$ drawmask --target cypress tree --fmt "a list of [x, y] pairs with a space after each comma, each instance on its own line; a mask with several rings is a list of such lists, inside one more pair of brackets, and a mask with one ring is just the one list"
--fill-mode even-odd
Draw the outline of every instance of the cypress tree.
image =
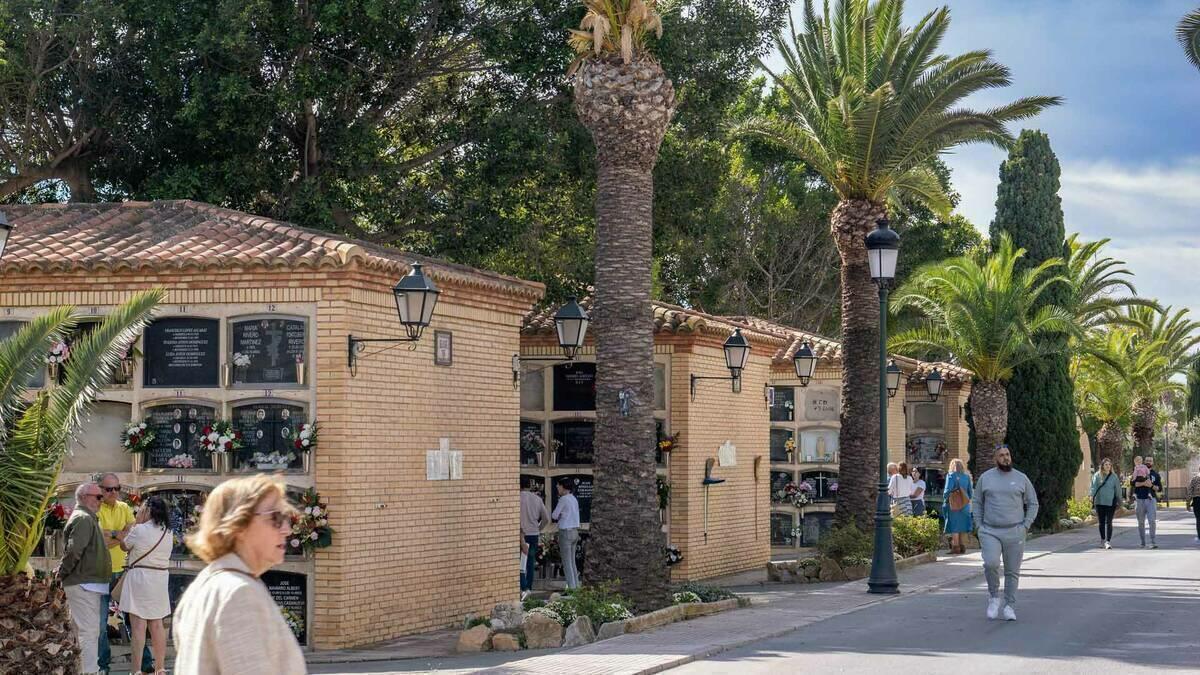
[[[1072, 382], [1069, 376], [1069, 356], [1065, 352], [1031, 361], [1017, 367], [1007, 386], [1009, 412], [1007, 438], [1017, 468], [1026, 473], [1037, 490], [1041, 507], [1037, 524], [1045, 528], [1055, 524], [1071, 493], [1072, 485], [1082, 460]], [[1001, 168], [995, 217], [990, 232], [993, 245], [997, 244], [1002, 232], [1008, 232], [1017, 246], [1027, 251], [1017, 270], [1032, 268], [1048, 259], [1065, 255], [1065, 228], [1060, 196], [1060, 167], [1046, 134], [1035, 130], [1024, 130]], [[1041, 304], [1060, 304], [1066, 301], [1067, 288], [1059, 285], [1048, 290], [1041, 298]]]
[[1193, 362], [1191, 369], [1188, 376], [1188, 393], [1187, 406], [1185, 416], [1185, 421], [1190, 421], [1200, 416], [1200, 359]]

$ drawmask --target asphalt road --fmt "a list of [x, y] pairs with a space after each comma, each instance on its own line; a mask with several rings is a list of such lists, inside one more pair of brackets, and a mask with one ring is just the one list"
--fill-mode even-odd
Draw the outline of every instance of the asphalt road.
[[771, 673], [890, 673], [980, 675], [987, 673], [1121, 674], [1187, 670], [1200, 673], [1200, 551], [1191, 514], [1179, 508], [1160, 514], [1157, 550], [1140, 549], [1132, 519], [1119, 520], [1111, 551], [1087, 544], [1025, 562], [1023, 569], [1015, 623], [985, 619], [986, 591], [982, 576], [929, 593], [904, 598], [817, 623], [777, 638], [766, 640], [669, 671], [681, 675], [725, 673], [752, 675]]

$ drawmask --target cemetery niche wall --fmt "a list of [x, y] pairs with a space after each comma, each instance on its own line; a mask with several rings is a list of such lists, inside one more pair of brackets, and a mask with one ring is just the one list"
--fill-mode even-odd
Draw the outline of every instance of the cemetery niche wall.
[[[117, 473], [129, 502], [157, 496], [167, 499], [174, 544], [169, 580], [172, 604], [204, 566], [182, 543], [210, 492], [223, 481], [255, 472], [278, 475], [302, 513], [283, 563], [262, 577], [285, 619], [305, 648], [346, 648], [445, 626], [517, 596], [510, 531], [518, 516], [518, 499], [507, 487], [518, 479], [518, 444], [507, 429], [519, 426], [519, 393], [511, 387], [510, 353], [519, 349], [519, 322], [543, 293], [543, 286], [195, 202], [131, 202], [119, 204], [13, 205], [3, 207], [14, 227], [0, 271], [0, 339], [55, 305], [75, 305], [84, 331], [137, 290], [163, 286], [168, 298], [130, 353], [129, 372], [103, 391], [60, 476], [58, 501], [70, 508], [74, 486], [108, 472]], [[430, 331], [411, 349], [367, 350], [353, 375], [347, 365], [347, 335], [385, 339], [403, 335], [391, 289], [417, 261], [426, 274], [442, 290]], [[454, 481], [425, 479], [426, 453], [444, 442], [458, 457]], [[473, 561], [447, 593], [432, 559]], [[452, 331], [456, 337], [451, 365], [435, 365], [433, 330]], [[50, 570], [62, 548], [52, 533], [40, 548], [35, 567]], [[463, 490], [490, 506], [484, 514], [461, 506]], [[55, 386], [50, 367], [35, 376], [31, 387]], [[463, 381], [475, 382], [471, 401], [460, 396]], [[468, 538], [444, 536], [465, 527], [478, 534]], [[140, 440], [126, 448], [129, 426]]]

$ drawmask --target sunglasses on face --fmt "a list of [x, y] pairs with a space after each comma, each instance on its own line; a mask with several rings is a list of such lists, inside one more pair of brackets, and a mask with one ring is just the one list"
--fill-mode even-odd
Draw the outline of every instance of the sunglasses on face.
[[121, 486], [112, 487], [102, 486], [102, 490], [109, 493], [118, 492], [121, 490]]
[[290, 524], [291, 518], [289, 514], [279, 510], [269, 510], [271, 511], [256, 512], [256, 515], [267, 516], [272, 525], [276, 528], [282, 528], [285, 523]]

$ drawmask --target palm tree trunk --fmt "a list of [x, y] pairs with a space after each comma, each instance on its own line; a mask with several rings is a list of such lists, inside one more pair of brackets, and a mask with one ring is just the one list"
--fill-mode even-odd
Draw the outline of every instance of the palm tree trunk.
[[650, 303], [652, 250], [653, 166], [674, 109], [674, 89], [657, 63], [645, 58], [626, 65], [616, 58], [587, 61], [578, 73], [575, 90], [577, 114], [592, 133], [597, 149], [595, 304], [593, 316], [597, 355], [596, 405], [597, 419], [594, 446], [595, 485], [585, 575], [589, 583], [618, 582], [618, 589], [642, 611], [668, 605], [668, 575], [657, 503], [653, 401], [653, 323]]
[[9, 576], [0, 576], [0, 624], [5, 626], [5, 649], [0, 651], [0, 673], [76, 673], [80, 654], [77, 637], [63, 589], [44, 581], [28, 578], [23, 573]]
[[1133, 428], [1134, 442], [1137, 453], [1146, 456], [1153, 455], [1153, 446], [1154, 428], [1157, 415], [1153, 400], [1140, 396], [1135, 402], [1133, 408]]
[[1097, 443], [1097, 468], [1104, 459], [1110, 459], [1115, 467], [1120, 467], [1124, 439], [1125, 435], [1124, 431], [1115, 421], [1108, 421], [1101, 426], [1096, 435]]
[[[839, 203], [831, 215], [831, 228], [840, 257], [842, 364], [842, 394], [839, 439], [839, 487], [836, 500], [836, 518], [841, 525], [852, 522], [864, 530], [872, 529], [879, 478], [878, 472], [880, 447], [879, 430], [879, 304], [877, 290], [871, 279], [865, 246], [865, 237], [885, 214], [883, 206], [866, 200], [847, 200]], [[902, 424], [902, 420], [892, 420], [892, 424]]]
[[1007, 431], [1008, 406], [1006, 389], [1002, 383], [993, 381], [980, 381], [973, 384], [970, 398], [976, 437], [976, 457], [975, 464], [977, 472], [981, 473], [993, 467], [995, 450], [1004, 443]]

